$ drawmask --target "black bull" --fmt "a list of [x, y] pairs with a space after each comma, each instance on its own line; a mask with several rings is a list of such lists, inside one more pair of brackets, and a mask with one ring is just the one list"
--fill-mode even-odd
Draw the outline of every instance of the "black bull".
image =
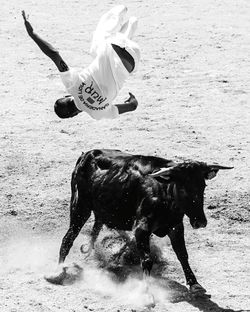
[[75, 239], [93, 211], [95, 220], [91, 235], [91, 242], [92, 248], [103, 224], [113, 229], [125, 231], [134, 231], [135, 239], [140, 256], [143, 271], [150, 272], [153, 264], [150, 255], [150, 237], [152, 233], [160, 237], [169, 236], [173, 248], [182, 266], [188, 284], [193, 291], [205, 291], [198, 283], [195, 276], [190, 267], [184, 237], [183, 216], [187, 215], [193, 228], [197, 229], [206, 226], [207, 222], [203, 208], [205, 180], [213, 178], [220, 169], [229, 169], [231, 168], [217, 165], [207, 165], [206, 163], [189, 161], [177, 164], [172, 161], [157, 157], [137, 155], [133, 155], [116, 150], [93, 150], [81, 155], [76, 164], [71, 180], [72, 193], [70, 209], [70, 226], [62, 241], [59, 262], [63, 263]]

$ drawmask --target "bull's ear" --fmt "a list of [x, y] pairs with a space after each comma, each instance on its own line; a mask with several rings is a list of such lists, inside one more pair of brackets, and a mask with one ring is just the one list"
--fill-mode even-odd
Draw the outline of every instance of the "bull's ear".
[[209, 180], [214, 178], [215, 177], [219, 170], [233, 169], [233, 167], [230, 167], [218, 165], [207, 165], [205, 171], [204, 175], [205, 179], [208, 179]]
[[152, 173], [152, 174], [149, 175], [156, 178], [157, 177], [161, 177], [165, 179], [167, 179], [171, 178], [171, 173], [172, 175], [173, 169], [175, 167], [171, 166], [173, 167], [163, 168], [159, 168], [161, 169], [157, 171]]

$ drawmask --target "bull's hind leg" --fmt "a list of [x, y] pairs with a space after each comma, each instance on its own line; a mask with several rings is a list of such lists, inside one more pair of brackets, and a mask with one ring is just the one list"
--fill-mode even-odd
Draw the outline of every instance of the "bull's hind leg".
[[84, 250], [84, 245], [81, 246], [80, 249], [82, 253], [86, 254], [86, 256], [85, 258], [89, 257], [94, 248], [94, 245], [98, 236], [103, 225], [103, 223], [96, 217], [95, 216], [95, 221], [93, 227], [91, 231], [90, 236], [91, 237], [89, 245], [87, 250]]
[[83, 198], [79, 196], [79, 197], [71, 201], [70, 225], [70, 226], [66, 234], [63, 238], [59, 254], [59, 263], [63, 263], [71, 248], [75, 239], [78, 235], [83, 226], [89, 218], [91, 214], [91, 210], [90, 207], [87, 207], [86, 204], [87, 201], [83, 202]]
[[[91, 213], [91, 209], [87, 206], [83, 200], [82, 196], [78, 198], [78, 192], [76, 188], [72, 195], [71, 203], [70, 208], [70, 225], [68, 230], [66, 234], [63, 238], [61, 245], [59, 257], [59, 264], [63, 263], [71, 248], [75, 239], [79, 233], [82, 227], [89, 218]], [[57, 272], [53, 274], [45, 276], [45, 279], [49, 282], [55, 284], [63, 285], [67, 284], [72, 283], [80, 278], [81, 278], [82, 269], [78, 264], [74, 264], [68, 267], [64, 265], [59, 267]]]

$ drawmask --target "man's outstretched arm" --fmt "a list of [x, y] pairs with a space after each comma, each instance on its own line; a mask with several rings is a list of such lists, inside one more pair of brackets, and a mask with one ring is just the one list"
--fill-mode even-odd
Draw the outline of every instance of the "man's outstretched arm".
[[53, 46], [44, 40], [38, 35], [33, 31], [33, 27], [32, 26], [28, 20], [28, 16], [26, 16], [25, 11], [22, 11], [22, 14], [24, 21], [25, 26], [27, 31], [29, 35], [36, 43], [39, 47], [55, 64], [60, 72], [64, 72], [69, 70], [69, 69], [66, 63], [64, 62], [59, 53]]
[[129, 92], [130, 97], [129, 95], [128, 101], [127, 99], [123, 104], [115, 104], [115, 105], [118, 109], [119, 114], [121, 114], [132, 111], [136, 110], [138, 104], [137, 100], [133, 94]]

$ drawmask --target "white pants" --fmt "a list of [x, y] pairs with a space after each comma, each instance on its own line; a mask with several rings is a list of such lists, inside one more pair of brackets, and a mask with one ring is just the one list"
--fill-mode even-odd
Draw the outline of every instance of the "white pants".
[[99, 22], [93, 35], [90, 51], [93, 57], [97, 56], [99, 52], [99, 47], [101, 47], [104, 40], [115, 44], [127, 50], [131, 54], [134, 59], [135, 63], [135, 71], [140, 58], [140, 52], [139, 47], [136, 43], [131, 40], [132, 39], [137, 28], [138, 21], [136, 17], [130, 17], [126, 22], [125, 17], [127, 12], [127, 8], [123, 5], [118, 5], [110, 10], [102, 16]]

